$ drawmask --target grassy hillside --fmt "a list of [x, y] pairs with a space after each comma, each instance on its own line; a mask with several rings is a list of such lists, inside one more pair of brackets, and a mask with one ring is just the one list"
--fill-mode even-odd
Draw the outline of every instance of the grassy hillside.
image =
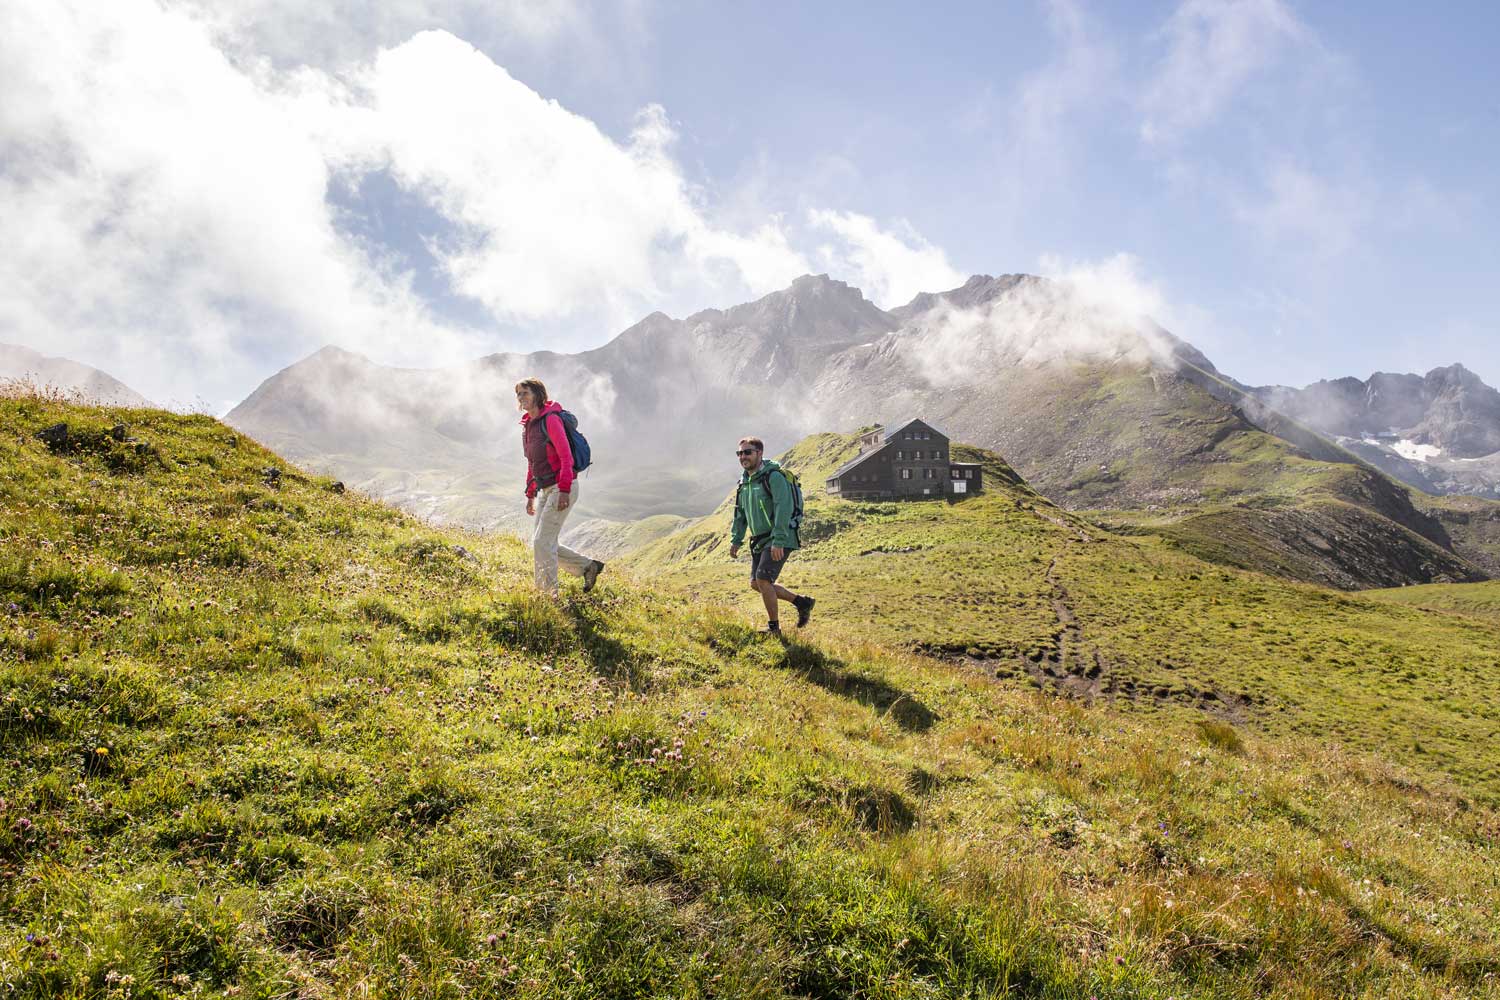
[[[1011, 376], [1003, 389], [951, 400], [935, 417], [956, 436], [995, 442], [1040, 492], [1068, 509], [1094, 512], [1110, 524], [1160, 535], [1204, 559], [1346, 589], [1481, 579], [1499, 564], [1473, 531], [1453, 524], [1438, 511], [1423, 510], [1428, 498], [1394, 482], [1350, 453], [1247, 398], [1239, 389], [1191, 365], [1171, 374], [1137, 365], [1061, 364]], [[1500, 540], [1500, 504], [1493, 505], [1496, 538]]]
[[[1350, 597], [1324, 589], [1206, 564], [1166, 537], [1114, 537], [1047, 503], [1023, 485], [1006, 484], [961, 502], [859, 503], [810, 494], [806, 546], [789, 565], [781, 582], [817, 597], [819, 620], [851, 628], [879, 641], [970, 663], [977, 668], [1151, 713], [1187, 718], [1206, 711], [1268, 732], [1335, 737], [1429, 774], [1449, 776], [1488, 801], [1500, 801], [1500, 760], [1489, 750], [1500, 738], [1500, 634], [1480, 624]], [[693, 527], [647, 547], [627, 560], [639, 573], [691, 592], [757, 607], [747, 584], [748, 563], [728, 561], [728, 506]], [[809, 482], [857, 446], [855, 436], [811, 437], [785, 457]]]
[[[530, 597], [519, 543], [440, 531], [300, 473], [215, 420], [147, 411], [103, 411], [22, 398], [0, 402], [0, 930], [0, 980], [15, 997], [784, 997], [1446, 997], [1500, 996], [1499, 816], [1464, 787], [1317, 739], [1284, 738], [1203, 718], [1142, 718], [997, 682], [989, 672], [884, 650], [852, 626], [788, 648], [756, 637], [738, 612], [612, 581], [555, 605]], [[1056, 548], [1044, 517], [1019, 544]], [[61, 420], [69, 430], [48, 446], [35, 433]], [[1381, 607], [1407, 625], [1421, 613]]]
[[1451, 613], [1483, 619], [1495, 624], [1500, 624], [1500, 581], [1487, 581], [1474, 584], [1416, 586], [1369, 592], [1366, 596], [1378, 601], [1435, 611]]
[[631, 521], [613, 521], [600, 518], [587, 519], [569, 527], [564, 540], [572, 547], [599, 559], [611, 559], [618, 555], [640, 548], [687, 526], [695, 519], [669, 514], [663, 514]]

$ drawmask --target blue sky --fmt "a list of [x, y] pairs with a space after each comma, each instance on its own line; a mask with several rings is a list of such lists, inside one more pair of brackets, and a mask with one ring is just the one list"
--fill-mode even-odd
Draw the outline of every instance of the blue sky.
[[[1142, 141], [1152, 85], [1172, 51], [1171, 19], [1186, 9], [1180, 4], [1077, 4], [1076, 36], [1046, 4], [946, 4], [941, 14], [904, 5], [872, 14], [848, 5], [749, 5], [732, 21], [718, 5], [664, 16], [636, 99], [660, 101], [683, 123], [704, 174], [727, 178], [768, 163], [777, 183], [813, 200], [842, 194], [856, 210], [880, 217], [903, 216], [965, 272], [1032, 269], [1043, 253], [1085, 261], [1128, 252], [1188, 310], [1189, 331], [1227, 369], [1253, 381], [1304, 380], [1383, 368], [1421, 369], [1455, 360], [1500, 378], [1500, 183], [1500, 59], [1500, 7], [1490, 4], [1280, 5], [1301, 34], [1246, 30], [1239, 44], [1252, 67], [1170, 140]], [[1052, 74], [1099, 76], [1077, 95], [1058, 95], [1045, 136], [1028, 137], [1016, 109], [1030, 86]]]
[[1274, 0], [1196, 0], [1131, 4], [1072, 1], [915, 5], [426, 0], [310, 6], [286, 0], [120, 0], [113, 5], [15, 0], [0, 48], [0, 232], [17, 251], [0, 264], [0, 338], [97, 364], [158, 398], [224, 408], [277, 369], [332, 341], [389, 363], [439, 365], [497, 350], [593, 347], [654, 308], [678, 315], [780, 288], [801, 270], [830, 271], [886, 307], [976, 272], [1103, 273], [1241, 380], [1286, 383], [1461, 362], [1500, 383], [1500, 186], [1493, 166], [1500, 151], [1500, 15], [1491, 4], [1444, 4], [1436, 14], [1406, 4], [1314, 5]]

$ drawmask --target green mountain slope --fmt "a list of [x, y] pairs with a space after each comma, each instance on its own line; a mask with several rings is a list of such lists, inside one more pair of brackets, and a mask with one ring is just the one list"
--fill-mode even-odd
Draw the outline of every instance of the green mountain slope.
[[1448, 612], [1482, 619], [1500, 625], [1500, 581], [1487, 581], [1482, 583], [1470, 584], [1416, 586], [1369, 592], [1367, 596], [1374, 600], [1434, 611]]
[[[553, 604], [529, 596], [526, 551], [514, 540], [441, 531], [299, 472], [215, 420], [149, 411], [105, 411], [24, 398], [0, 401], [0, 919], [0, 980], [15, 997], [564, 996], [1471, 997], [1500, 995], [1500, 890], [1494, 885], [1500, 818], [1471, 787], [1338, 745], [1168, 713], [1150, 718], [1041, 694], [970, 667], [884, 650], [855, 625], [788, 648], [757, 638], [735, 611], [606, 578], [598, 593]], [[1074, 545], [1075, 523], [1038, 504], [1019, 539], [1040, 551]], [[1428, 620], [1420, 611], [1378, 607], [1406, 629]], [[1020, 486], [992, 501], [1028, 502]]]
[[[1119, 456], [1090, 476], [1043, 491], [1071, 507], [1096, 509], [1120, 498], [1156, 498], [1101, 517], [1108, 524], [1156, 533], [1202, 559], [1347, 590], [1425, 582], [1472, 581], [1485, 577], [1483, 555], [1468, 544], [1468, 534], [1456, 538], [1444, 520], [1421, 507], [1412, 490], [1254, 400], [1220, 377], [1186, 364], [1165, 388], [1160, 377], [1094, 374], [1105, 404], [1085, 405], [1050, 448], [1065, 450], [1074, 433], [1095, 441], [1107, 433], [1088, 424], [1094, 419], [1115, 430], [1107, 452]], [[1164, 426], [1178, 435], [1165, 444], [1154, 437], [1137, 448], [1129, 447], [1130, 434], [1157, 435]]]
[[[1500, 737], [1500, 635], [1476, 624], [1341, 595], [1337, 592], [1206, 564], [1171, 537], [1110, 535], [1044, 501], [1022, 483], [1008, 483], [964, 502], [857, 503], [809, 492], [806, 544], [786, 569], [782, 583], [817, 597], [819, 617], [885, 642], [968, 662], [987, 671], [1155, 712], [1209, 712], [1276, 732], [1330, 735], [1428, 771], [1450, 775], [1489, 800], [1500, 797], [1500, 761], [1486, 749]], [[756, 606], [744, 562], [728, 561], [728, 502], [718, 513], [683, 531], [646, 547], [626, 560], [638, 573], [694, 593]], [[827, 467], [857, 452], [857, 436], [819, 435], [783, 456], [808, 484], [821, 481]]]

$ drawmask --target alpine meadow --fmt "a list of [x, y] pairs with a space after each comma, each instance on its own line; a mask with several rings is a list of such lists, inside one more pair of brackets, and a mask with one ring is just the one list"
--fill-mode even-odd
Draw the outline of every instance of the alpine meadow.
[[[4, 587], [3, 977], [17, 996], [1185, 996], [1495, 996], [1500, 985], [1496, 710], [1484, 687], [1500, 659], [1500, 639], [1479, 597], [1440, 609], [1330, 591], [1201, 562], [1159, 539], [1113, 536], [1052, 505], [983, 451], [990, 492], [957, 504], [863, 504], [809, 496], [807, 573], [845, 582], [815, 638], [772, 643], [715, 598], [728, 576], [686, 557], [672, 573], [619, 577], [555, 604], [530, 592], [527, 552], [513, 539], [440, 530], [293, 468], [213, 418], [90, 407], [21, 388], [2, 404]], [[786, 457], [808, 475], [837, 463], [854, 439], [824, 435]], [[673, 561], [671, 535], [636, 558]]]
[[2, 0], [0, 36], [0, 1000], [1500, 1000], [1500, 69], [1500, 5], [1312, 4], [1304, 0], [953, 0], [948, 4], [665, 3], [660, 0]]

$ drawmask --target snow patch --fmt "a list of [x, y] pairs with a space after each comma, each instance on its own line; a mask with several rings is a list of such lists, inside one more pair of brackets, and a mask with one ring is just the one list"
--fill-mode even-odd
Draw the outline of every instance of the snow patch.
[[1430, 459], [1441, 456], [1442, 450], [1437, 446], [1425, 444], [1418, 444], [1407, 439], [1402, 439], [1390, 446], [1398, 455], [1412, 461], [1426, 462]]

